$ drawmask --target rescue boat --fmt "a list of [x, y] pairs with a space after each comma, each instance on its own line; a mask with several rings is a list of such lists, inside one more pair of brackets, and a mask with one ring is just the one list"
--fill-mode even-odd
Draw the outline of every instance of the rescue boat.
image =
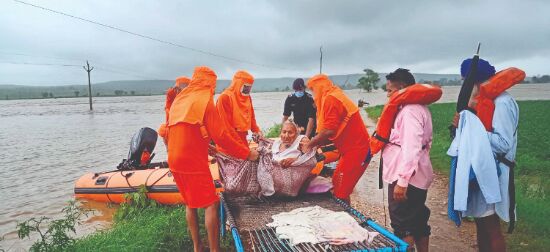
[[[140, 170], [122, 170], [94, 173], [87, 173], [82, 176], [76, 181], [74, 191], [76, 198], [109, 203], [120, 203], [125, 202], [124, 194], [127, 193], [137, 192], [140, 186], [144, 185], [147, 190], [147, 196], [161, 204], [171, 205], [184, 204], [185, 200], [180, 194], [170, 170], [163, 164], [158, 167]], [[210, 164], [210, 171], [215, 182], [219, 180], [219, 173], [217, 164]], [[221, 191], [218, 185], [216, 190]]]

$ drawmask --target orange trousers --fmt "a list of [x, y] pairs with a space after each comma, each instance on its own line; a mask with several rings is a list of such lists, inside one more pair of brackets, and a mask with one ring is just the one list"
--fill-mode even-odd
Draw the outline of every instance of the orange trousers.
[[334, 188], [333, 191], [334, 196], [340, 199], [345, 200], [349, 202], [350, 198], [350, 194], [352, 193], [354, 188], [358, 181], [365, 171], [367, 166], [368, 166], [368, 162], [364, 163], [368, 153], [368, 148], [360, 149], [347, 151], [346, 153], [342, 153], [332, 179]]

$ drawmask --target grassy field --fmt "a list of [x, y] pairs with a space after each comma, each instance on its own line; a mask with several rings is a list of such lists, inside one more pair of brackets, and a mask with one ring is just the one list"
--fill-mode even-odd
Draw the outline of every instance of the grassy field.
[[[546, 128], [550, 123], [550, 101], [519, 101], [520, 113], [520, 120], [518, 132], [518, 146], [516, 160], [517, 164], [516, 175], [517, 212], [518, 220], [516, 229], [512, 235], [507, 235], [509, 250], [514, 251], [547, 251], [550, 246], [550, 219], [548, 215], [550, 211], [550, 198], [546, 193], [550, 191], [550, 137]], [[434, 104], [429, 107], [432, 114], [434, 131], [433, 138], [433, 146], [430, 153], [434, 169], [443, 174], [449, 174], [449, 157], [445, 154], [450, 144], [448, 127], [454, 113], [455, 104]], [[378, 118], [381, 112], [381, 106], [367, 108], [368, 116], [374, 119]]]
[[[130, 201], [121, 205], [114, 214], [114, 226], [107, 230], [98, 232], [77, 240], [74, 245], [67, 249], [69, 251], [193, 251], [191, 238], [187, 231], [187, 224], [185, 218], [185, 206], [162, 206], [147, 198], [145, 194], [146, 190], [143, 186], [138, 192], [125, 195]], [[203, 239], [203, 244], [207, 246], [206, 230], [204, 226], [204, 210], [200, 208], [199, 212], [201, 236]], [[231, 236], [227, 234], [221, 242], [222, 247], [222, 251], [234, 251]]]

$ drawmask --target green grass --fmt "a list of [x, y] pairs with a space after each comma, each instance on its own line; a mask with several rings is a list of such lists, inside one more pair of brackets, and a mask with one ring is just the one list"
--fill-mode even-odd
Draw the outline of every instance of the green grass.
[[[550, 126], [550, 101], [519, 101], [520, 113], [520, 120], [518, 132], [518, 145], [516, 159], [517, 164], [516, 175], [516, 191], [518, 220], [516, 229], [512, 235], [507, 235], [509, 250], [514, 251], [520, 250], [525, 251], [543, 251], [550, 248], [550, 219], [548, 215], [550, 211], [550, 199], [546, 193], [550, 191], [550, 136], [546, 127]], [[455, 110], [455, 104], [435, 104], [430, 106], [433, 122], [433, 143], [430, 155], [434, 169], [448, 176], [450, 158], [445, 154], [450, 144], [450, 140], [448, 128]], [[376, 106], [365, 109], [371, 118], [376, 119], [380, 116], [382, 106]]]
[[[124, 220], [116, 221], [111, 229], [104, 231], [97, 232], [91, 235], [77, 241], [73, 249], [69, 250], [80, 251], [192, 251], [192, 244], [190, 236], [187, 231], [187, 227], [185, 219], [185, 207], [169, 207], [161, 206], [157, 207], [144, 209], [139, 215]], [[200, 215], [201, 231], [201, 235], [203, 239], [203, 244], [207, 245], [206, 235], [204, 225], [204, 211], [199, 211]], [[222, 251], [233, 251], [231, 240], [228, 234], [222, 242]]]
[[[146, 193], [146, 189], [143, 185], [137, 192], [125, 194], [125, 198], [130, 202], [121, 204], [115, 213], [114, 218], [114, 224], [112, 228], [107, 230], [94, 233], [86, 237], [77, 240], [73, 247], [67, 249], [70, 251], [193, 251], [192, 241], [187, 229], [187, 224], [185, 218], [185, 206], [162, 206], [147, 198]], [[204, 210], [200, 209], [199, 212], [201, 237], [203, 238], [203, 244], [207, 246], [206, 230], [204, 226]], [[235, 251], [232, 247], [230, 236], [225, 236], [221, 243], [223, 251]]]
[[266, 130], [265, 134], [263, 135], [268, 138], [278, 138], [280, 135], [282, 125], [280, 124], [274, 124], [273, 126]]

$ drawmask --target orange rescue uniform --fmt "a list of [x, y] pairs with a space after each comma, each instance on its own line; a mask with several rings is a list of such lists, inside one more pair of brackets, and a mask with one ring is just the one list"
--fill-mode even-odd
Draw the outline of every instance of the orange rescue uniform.
[[195, 208], [203, 208], [219, 201], [209, 168], [208, 155], [208, 145], [211, 139], [216, 143], [224, 147], [230, 155], [245, 160], [249, 153], [248, 147], [237, 141], [229, 129], [219, 126], [220, 117], [214, 105], [213, 94], [217, 77], [213, 71], [206, 67], [196, 67], [193, 78], [189, 86], [179, 93], [171, 107], [168, 124], [168, 158], [169, 166], [179, 190], [186, 202], [188, 207]]
[[[256, 122], [252, 101], [250, 95], [243, 95], [241, 92], [243, 85], [252, 85], [254, 81], [254, 77], [247, 72], [240, 70], [234, 76], [231, 85], [225, 90], [220, 95], [217, 100], [216, 106], [220, 115], [227, 127], [230, 127], [236, 130], [239, 136], [239, 140], [244, 144], [249, 145], [246, 138], [249, 130], [255, 133], [260, 131], [260, 129]], [[227, 151], [220, 147], [220, 151], [227, 153]]]
[[337, 133], [329, 139], [333, 142], [341, 156], [333, 177], [334, 193], [335, 197], [350, 201], [349, 197], [359, 179], [362, 175], [368, 165], [366, 161], [369, 149], [369, 136], [365, 125], [360, 115], [359, 110], [355, 104], [345, 95], [341, 89], [334, 85], [326, 75], [317, 75], [308, 80], [308, 87], [314, 91], [314, 97], [317, 108], [318, 128], [318, 133], [324, 129], [333, 130]]
[[187, 86], [190, 82], [190, 79], [185, 76], [181, 76], [176, 79], [174, 87], [170, 87], [167, 91], [166, 93], [165, 110], [165, 123], [162, 123], [157, 131], [159, 135], [163, 138], [166, 143], [167, 141], [167, 129], [166, 129], [169, 118], [169, 115], [170, 109], [178, 93], [178, 89], [184, 89], [186, 84]]

